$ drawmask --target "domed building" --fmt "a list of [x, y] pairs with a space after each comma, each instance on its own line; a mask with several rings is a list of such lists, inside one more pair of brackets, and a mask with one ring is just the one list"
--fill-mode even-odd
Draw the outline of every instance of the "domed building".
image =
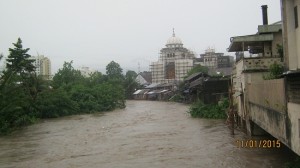
[[152, 82], [155, 83], [176, 83], [183, 80], [187, 73], [193, 66], [193, 62], [195, 58], [195, 56], [192, 52], [187, 49], [183, 47], [183, 44], [180, 38], [175, 36], [175, 33], [173, 28], [173, 33], [171, 37], [167, 40], [166, 47], [161, 49], [160, 52], [160, 57], [158, 61], [151, 64], [150, 67], [152, 74]]

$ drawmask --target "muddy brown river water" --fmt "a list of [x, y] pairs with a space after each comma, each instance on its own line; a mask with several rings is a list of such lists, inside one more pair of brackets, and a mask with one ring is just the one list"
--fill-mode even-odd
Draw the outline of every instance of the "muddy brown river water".
[[224, 123], [224, 120], [194, 119], [190, 117], [187, 113], [188, 106], [183, 104], [168, 102], [146, 101], [127, 101], [127, 105], [126, 109], [118, 110], [101, 114], [69, 116], [57, 119], [44, 120], [39, 123], [14, 132], [11, 136], [0, 137], [0, 168], [7, 168], [107, 168], [199, 168], [216, 168], [220, 167], [231, 168], [246, 168], [251, 167], [258, 168], [280, 168], [289, 159], [291, 152], [284, 147], [268, 149], [238, 148], [235, 142], [235, 140], [250, 139], [242, 133], [236, 131], [236, 135], [231, 136], [229, 130]]

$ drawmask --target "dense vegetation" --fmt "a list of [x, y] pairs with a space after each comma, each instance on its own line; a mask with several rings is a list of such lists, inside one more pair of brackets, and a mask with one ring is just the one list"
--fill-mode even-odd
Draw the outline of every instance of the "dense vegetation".
[[269, 68], [269, 72], [270, 71], [267, 75], [265, 75], [262, 77], [266, 80], [276, 79], [279, 79], [282, 74], [283, 74], [284, 70], [284, 69], [283, 65], [282, 65], [275, 63], [273, 64], [271, 64]]
[[[79, 70], [73, 69], [72, 62], [65, 62], [63, 66], [54, 76], [52, 81], [45, 80], [36, 74], [34, 65], [32, 64], [34, 60], [28, 58], [32, 57], [28, 54], [29, 48], [23, 49], [20, 37], [17, 42], [13, 44], [15, 48], [10, 48], [8, 58], [6, 59], [7, 65], [7, 69], [0, 73], [0, 134], [8, 133], [16, 128], [30, 124], [41, 118], [49, 118], [69, 115], [83, 113], [89, 113], [113, 110], [117, 108], [125, 108], [125, 102], [126, 96], [130, 98], [132, 91], [136, 89], [137, 85], [135, 81], [136, 73], [132, 71], [128, 71], [125, 76], [122, 73], [122, 69], [119, 64], [113, 61], [106, 66], [106, 75], [99, 72], [95, 72], [88, 77], [84, 77]], [[0, 59], [4, 59], [1, 54]]]
[[205, 118], [220, 119], [224, 119], [227, 117], [227, 113], [226, 113], [228, 106], [229, 108], [229, 103], [228, 99], [224, 99], [218, 104], [204, 104], [203, 102], [199, 101], [192, 104], [189, 109], [188, 114], [189, 112], [191, 116], [195, 118]]
[[208, 74], [209, 70], [208, 67], [203, 66], [199, 65], [194, 66], [191, 70], [190, 69], [187, 73], [187, 74], [185, 78], [186, 78], [191, 75], [195, 73], [197, 73], [201, 72], [207, 74]]

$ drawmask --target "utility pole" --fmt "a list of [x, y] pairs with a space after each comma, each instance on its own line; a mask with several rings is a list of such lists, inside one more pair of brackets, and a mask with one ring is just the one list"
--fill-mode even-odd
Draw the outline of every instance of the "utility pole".
[[234, 135], [234, 115], [235, 111], [233, 103], [233, 88], [232, 81], [230, 81], [232, 82], [228, 81], [229, 91], [229, 104], [230, 102], [228, 110], [229, 119], [231, 130], [231, 135]]
[[140, 74], [140, 63], [138, 61], [138, 74]]

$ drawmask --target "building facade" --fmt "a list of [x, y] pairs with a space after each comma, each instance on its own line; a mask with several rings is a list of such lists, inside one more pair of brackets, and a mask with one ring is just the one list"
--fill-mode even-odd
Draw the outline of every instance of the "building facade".
[[234, 61], [234, 57], [232, 56], [224, 56], [224, 53], [217, 53], [216, 54], [215, 49], [209, 48], [206, 51], [205, 49], [205, 53], [201, 54], [200, 55], [201, 61], [200, 65], [205, 66], [209, 68], [209, 74], [213, 75], [214, 74], [222, 73], [224, 75], [229, 75], [231, 74], [232, 68]]
[[51, 80], [52, 79], [51, 68], [51, 63], [50, 59], [42, 55], [37, 55], [39, 56], [33, 56], [30, 58], [35, 60], [35, 62], [33, 63], [36, 68], [36, 71], [37, 75], [41, 76], [45, 79], [47, 80]]
[[218, 64], [218, 58], [224, 56], [224, 53], [217, 53], [216, 54], [215, 49], [208, 48], [210, 49], [206, 49], [204, 54], [200, 54], [200, 57], [203, 58], [203, 66], [205, 66], [209, 68], [217, 68]]
[[283, 25], [283, 49], [284, 53], [285, 75], [285, 89], [286, 87], [285, 94], [287, 95], [286, 100], [286, 104], [288, 123], [288, 129], [287, 139], [289, 139], [287, 145], [295, 152], [300, 156], [300, 96], [299, 98], [300, 92], [300, 39], [299, 17], [300, 0], [281, 0], [282, 17]]
[[89, 68], [91, 67], [83, 66], [79, 68], [79, 70], [82, 76], [83, 75], [85, 77], [91, 77], [89, 76], [95, 72], [95, 71], [91, 69]]
[[140, 72], [137, 76], [135, 80], [141, 85], [148, 85], [152, 83], [152, 73], [147, 71], [143, 71], [145, 72]]
[[152, 83], [176, 83], [183, 80], [189, 70], [192, 69], [195, 57], [194, 53], [187, 49], [183, 47], [183, 43], [182, 43], [181, 39], [175, 36], [174, 29], [173, 31], [173, 35], [167, 40], [166, 47], [161, 49], [160, 52], [160, 56], [158, 61], [156, 62], [152, 62], [150, 66], [151, 71], [152, 75]]
[[[258, 135], [262, 134], [266, 131], [300, 156], [300, 63], [300, 51], [299, 47], [300, 35], [298, 23], [299, 19], [298, 9], [300, 5], [300, 0], [281, 0], [282, 22], [277, 22], [273, 24], [268, 24], [267, 13], [267, 5], [262, 5], [263, 21], [263, 25], [258, 25], [258, 32], [252, 35], [232, 37], [230, 40], [231, 43], [228, 49], [229, 52], [241, 52], [248, 51], [253, 56], [246, 58], [242, 56], [235, 64], [234, 71], [232, 77], [234, 94], [233, 98], [237, 104], [237, 114], [242, 120], [236, 124], [246, 127], [247, 132], [251, 135]], [[274, 78], [264, 78], [272, 69], [275, 65], [284, 68], [284, 71]]]

